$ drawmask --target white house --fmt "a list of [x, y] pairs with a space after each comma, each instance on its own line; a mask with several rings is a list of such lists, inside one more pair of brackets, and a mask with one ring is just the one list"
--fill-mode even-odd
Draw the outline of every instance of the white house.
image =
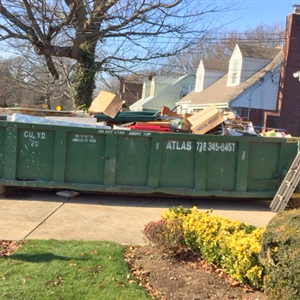
[[142, 98], [133, 104], [129, 107], [131, 111], [156, 110], [160, 110], [162, 106], [166, 106], [172, 109], [175, 107], [177, 101], [192, 91], [195, 87], [195, 76], [190, 74], [180, 77], [174, 78], [159, 76], [153, 76], [148, 80], [144, 81], [143, 87]]
[[196, 82], [196, 89], [175, 103], [180, 107], [176, 110], [180, 113], [185, 112], [191, 113], [196, 112], [212, 104], [216, 104], [220, 110], [234, 110], [241, 115], [243, 107], [248, 115], [245, 117], [250, 117], [251, 109], [258, 109], [269, 110], [276, 109], [278, 90], [278, 85], [280, 74], [280, 69], [282, 54], [282, 50], [278, 48], [269, 48], [258, 46], [254, 46], [243, 44], [237, 44], [228, 63], [224, 62], [205, 63], [205, 61], [201, 61], [198, 68]]

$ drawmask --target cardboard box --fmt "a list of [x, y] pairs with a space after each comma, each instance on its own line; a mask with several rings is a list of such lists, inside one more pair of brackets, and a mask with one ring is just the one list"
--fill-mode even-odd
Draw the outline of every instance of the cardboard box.
[[168, 107], [164, 106], [163, 105], [160, 111], [161, 115], [164, 116], [172, 116], [176, 117], [181, 115], [178, 115], [175, 111], [171, 111]]
[[217, 126], [223, 122], [223, 118], [221, 114], [219, 112], [216, 106], [217, 105], [211, 105], [188, 118], [188, 120], [191, 124], [192, 125], [191, 129], [193, 133], [198, 134], [203, 134], [207, 132]]
[[89, 114], [103, 113], [112, 118], [114, 118], [121, 108], [123, 103], [123, 101], [121, 98], [114, 94], [106, 91], [100, 91], [100, 92], [94, 100], [88, 110]]
[[189, 123], [188, 118], [192, 116], [194, 114], [184, 113], [183, 114], [183, 124], [182, 129], [185, 130], [191, 130], [190, 121]]

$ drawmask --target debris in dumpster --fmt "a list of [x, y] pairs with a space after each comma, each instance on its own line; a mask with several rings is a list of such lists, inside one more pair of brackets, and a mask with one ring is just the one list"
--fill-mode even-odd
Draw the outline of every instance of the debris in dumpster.
[[258, 134], [255, 130], [253, 125], [252, 122], [248, 121], [243, 121], [237, 118], [236, 119], [228, 120], [225, 121], [225, 130], [227, 134], [227, 135], [236, 136], [243, 136], [247, 135], [254, 136], [258, 136]]
[[287, 138], [291, 137], [291, 135], [279, 130], [279, 131], [272, 129], [274, 130], [271, 130], [260, 133], [260, 136], [267, 137], [283, 138], [283, 137]]
[[164, 106], [163, 105], [160, 111], [161, 116], [162, 116], [166, 115], [165, 116], [179, 117], [181, 116], [172, 110], [169, 109], [171, 108]]
[[153, 110], [149, 111], [124, 111], [118, 112], [114, 118], [112, 118], [102, 113], [100, 113], [94, 114], [94, 117], [99, 121], [105, 121], [112, 124], [116, 124], [132, 122], [143, 121], [151, 121], [160, 120], [160, 115], [158, 111], [156, 110]]
[[223, 122], [224, 120], [216, 105], [210, 105], [210, 106], [187, 118], [187, 119], [191, 124], [191, 130], [196, 134], [203, 134], [209, 131]]
[[94, 100], [88, 110], [90, 114], [102, 113], [112, 118], [114, 118], [121, 109], [124, 101], [121, 98], [114, 94], [106, 91], [100, 91], [100, 92]]
[[90, 123], [92, 124], [87, 123], [62, 121], [57, 120], [47, 119], [44, 117], [40, 117], [15, 113], [14, 113], [11, 120], [14, 122], [29, 123], [37, 124], [54, 125], [67, 126], [78, 127], [91, 128], [106, 129], [110, 129], [110, 126], [99, 125], [98, 123]]
[[[72, 111], [61, 111], [45, 109], [36, 108], [18, 107], [10, 107], [8, 108], [7, 109], [7, 114], [8, 116], [12, 116], [15, 113], [17, 113], [25, 115], [38, 116], [42, 117], [51, 116], [57, 116], [72, 117], [76, 117], [83, 116], [83, 114], [77, 114], [76, 112]], [[85, 117], [88, 116], [86, 113]]]
[[[92, 104], [89, 110], [89, 114], [82, 112], [61, 112], [61, 115], [52, 114], [50, 110], [42, 116], [34, 116], [41, 110], [33, 110], [20, 107], [18, 111], [24, 111], [26, 114], [13, 113], [11, 116], [7, 114], [8, 110], [2, 110], [3, 115], [0, 114], [0, 121], [11, 121], [37, 124], [56, 125], [95, 128], [101, 129], [150, 131], [155, 132], [182, 133], [237, 136], [256, 136], [261, 137], [288, 138], [292, 136], [286, 133], [284, 129], [265, 128], [258, 126], [253, 126], [252, 121], [246, 121], [230, 110], [220, 112], [216, 105], [212, 105], [196, 113], [190, 113], [184, 112], [179, 114], [175, 106], [172, 110], [164, 105], [160, 110], [134, 111], [125, 110], [121, 105], [122, 100], [112, 93], [104, 92], [110, 94], [100, 110], [105, 110], [102, 112], [91, 114], [92, 108], [98, 107], [101, 91]], [[108, 108], [111, 104], [114, 110], [117, 110], [116, 114], [109, 112], [110, 117], [104, 107]]]
[[172, 130], [168, 127], [157, 125], [152, 124], [146, 125], [146, 124], [144, 125], [131, 125], [128, 127], [132, 130], [149, 131], [166, 132], [168, 132]]

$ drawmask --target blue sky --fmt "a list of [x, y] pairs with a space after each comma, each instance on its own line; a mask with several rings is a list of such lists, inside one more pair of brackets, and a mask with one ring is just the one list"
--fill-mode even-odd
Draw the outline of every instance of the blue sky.
[[252, 0], [240, 0], [237, 5], [238, 9], [235, 11], [230, 13], [229, 15], [231, 19], [239, 19], [228, 26], [233, 28], [237, 28], [241, 31], [247, 28], [252, 28], [262, 23], [268, 25], [270, 25], [276, 22], [281, 22], [285, 25], [286, 20], [286, 16], [292, 13], [294, 4], [300, 4], [300, 0], [291, 0], [282, 1], [274, 0], [273, 1], [267, 0], [262, 0], [258, 1]]
[[[236, 5], [236, 9], [234, 11], [222, 13], [220, 17], [222, 23], [231, 23], [225, 27], [229, 29], [235, 29], [239, 32], [243, 32], [246, 28], [253, 28], [260, 24], [271, 25], [275, 23], [282, 23], [285, 27], [286, 17], [287, 15], [292, 13], [294, 4], [300, 4], [300, 0], [279, 0], [216, 0], [217, 4], [219, 1], [222, 6], [225, 2], [229, 3], [233, 3]], [[3, 51], [1, 47], [5, 45], [0, 44], [0, 56], [6, 56], [9, 52], [6, 50]], [[209, 2], [212, 0], [200, 0], [204, 2], [206, 1]]]

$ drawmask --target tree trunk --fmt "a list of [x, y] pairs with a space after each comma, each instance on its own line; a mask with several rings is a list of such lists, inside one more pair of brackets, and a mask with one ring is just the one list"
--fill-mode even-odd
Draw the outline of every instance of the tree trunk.
[[95, 77], [96, 73], [95, 66], [95, 57], [94, 55], [95, 51], [94, 47], [86, 42], [81, 46], [78, 61], [74, 64], [73, 68], [70, 82], [71, 84], [70, 88], [72, 97], [76, 107], [83, 107], [88, 108], [92, 102], [93, 92], [95, 88]]

